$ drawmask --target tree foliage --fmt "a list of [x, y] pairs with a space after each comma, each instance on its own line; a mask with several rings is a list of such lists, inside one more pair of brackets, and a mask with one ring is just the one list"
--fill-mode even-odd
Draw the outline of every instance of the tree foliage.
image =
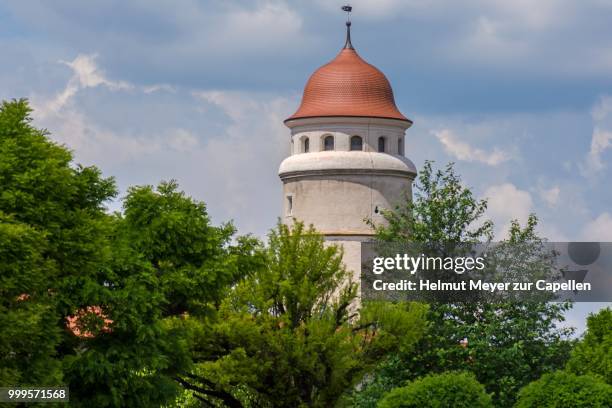
[[591, 314], [587, 319], [587, 330], [583, 338], [575, 347], [572, 351], [571, 356], [567, 364], [567, 369], [576, 374], [589, 374], [599, 376], [607, 383], [612, 385], [612, 309], [606, 307], [595, 314]]
[[386, 394], [378, 404], [378, 408], [435, 408], [444, 407], [467, 408], [493, 408], [491, 397], [486, 392], [483, 385], [476, 380], [473, 374], [465, 372], [447, 372], [440, 374], [432, 374], [413, 381], [402, 387], [396, 388]]
[[[360, 302], [349, 272], [342, 266], [342, 251], [302, 224], [276, 226], [265, 245], [251, 237], [236, 237], [231, 223], [213, 227], [204, 204], [184, 195], [174, 181], [130, 188], [123, 200], [123, 212], [110, 214], [104, 205], [118, 195], [113, 178], [105, 178], [97, 168], [75, 165], [70, 150], [51, 141], [47, 132], [33, 127], [27, 102], [21, 99], [0, 105], [0, 355], [0, 386], [69, 385], [72, 406], [158, 406], [172, 404], [183, 389], [189, 391], [188, 402], [211, 406], [250, 407], [324, 407], [342, 404], [373, 407], [384, 393], [412, 379], [411, 385], [391, 395], [413, 395], [413, 391], [440, 381], [453, 387], [446, 374], [415, 380], [429, 374], [457, 370], [472, 372], [500, 406], [511, 406], [520, 387], [565, 364], [569, 347], [564, 331], [556, 328], [568, 304], [433, 304]], [[482, 220], [487, 202], [476, 199], [450, 166], [436, 173], [428, 162], [419, 177], [414, 203], [409, 201], [384, 214], [388, 224], [376, 228], [381, 241], [444, 242], [474, 242], [492, 240], [492, 223]], [[610, 309], [588, 319], [589, 330], [572, 355], [567, 369], [579, 374], [588, 373], [610, 379]], [[513, 221], [508, 242], [538, 242], [535, 215], [523, 227]], [[466, 374], [453, 374], [466, 383], [466, 389], [476, 390], [474, 380]], [[540, 384], [568, 381], [547, 376]], [[356, 387], [362, 390], [349, 398], [345, 392]], [[459, 347], [459, 340], [468, 337], [469, 346]], [[520, 398], [532, 398], [533, 392], [524, 391]]]
[[49, 140], [47, 132], [32, 126], [27, 101], [4, 102], [0, 110], [0, 319], [0, 382], [4, 385], [69, 385], [72, 406], [157, 406], [171, 404], [183, 388], [193, 392], [193, 400], [205, 404], [237, 406], [328, 406], [390, 350], [409, 350], [424, 330], [424, 306], [375, 304], [363, 308], [355, 301], [356, 290], [341, 262], [341, 252], [334, 246], [325, 247], [321, 236], [297, 223], [293, 229], [280, 225], [270, 235], [267, 247], [251, 237], [236, 237], [232, 225], [212, 226], [204, 204], [185, 196], [174, 182], [130, 188], [123, 200], [123, 213], [109, 214], [104, 205], [117, 194], [113, 178], [103, 178], [98, 168], [73, 165], [71, 152]]
[[[297, 222], [292, 228], [281, 224], [269, 234], [269, 243], [265, 250], [265, 262], [234, 287], [220, 305], [218, 318], [211, 324], [209, 335], [195, 334], [193, 342], [201, 357], [192, 371], [181, 376], [180, 381], [200, 398], [213, 403], [221, 401], [228, 406], [300, 407], [305, 406], [332, 407], [345, 389], [353, 384], [383, 356], [394, 350], [409, 350], [423, 331], [425, 307], [415, 304], [373, 304], [356, 309], [356, 287], [342, 263], [342, 253], [335, 245], [326, 246], [321, 235]], [[195, 324], [189, 320], [176, 322], [187, 325]]]
[[47, 131], [36, 129], [31, 125], [30, 108], [25, 100], [3, 102], [0, 111], [0, 298], [0, 323], [2, 327], [0, 346], [0, 379], [3, 384], [37, 385], [57, 383], [62, 378], [60, 353], [69, 336], [64, 329], [64, 318], [96, 296], [95, 292], [101, 287], [95, 281], [100, 275], [100, 265], [104, 263], [109, 254], [106, 236], [109, 232], [110, 217], [105, 214], [102, 203], [115, 195], [114, 180], [102, 178], [98, 170], [92, 167], [71, 166], [71, 152], [47, 140]]
[[163, 306], [162, 315], [167, 316], [179, 315], [183, 313], [201, 314], [206, 312], [206, 308], [219, 302], [225, 288], [237, 280], [239, 273], [237, 254], [232, 252], [235, 248], [229, 248], [230, 239], [236, 231], [230, 223], [217, 228], [211, 225], [204, 203], [194, 201], [179, 190], [175, 181], [161, 183], [155, 190], [152, 186], [131, 187], [124, 201], [123, 239], [132, 250], [148, 262], [155, 270], [165, 302]]
[[32, 127], [28, 102], [21, 100], [1, 104], [0, 113], [0, 322], [0, 381], [1, 385], [68, 385], [73, 406], [158, 406], [172, 401], [180, 390], [174, 374], [191, 366], [191, 354], [186, 341], [187, 333], [176, 330], [167, 320], [184, 314], [204, 315], [220, 301], [222, 294], [249, 264], [251, 240], [244, 238], [230, 246], [229, 240], [234, 231], [231, 226], [212, 227], [204, 205], [179, 192], [175, 183], [163, 183], [156, 189], [148, 186], [131, 188], [125, 200], [125, 214], [108, 214], [104, 204], [117, 195], [113, 179], [103, 177], [97, 168], [73, 165], [71, 152], [49, 140], [47, 132]]
[[444, 170], [434, 171], [432, 161], [426, 161], [423, 168], [420, 172], [414, 190], [414, 198], [410, 197], [399, 203], [391, 210], [384, 210], [383, 214], [386, 221], [386, 225], [374, 225], [379, 240], [390, 242], [412, 242], [423, 243], [438, 242], [449, 243], [489, 241], [493, 235], [493, 224], [490, 220], [481, 221], [487, 209], [487, 200], [477, 200], [470, 189], [463, 186], [460, 178], [455, 172], [452, 164], [448, 164]]
[[567, 407], [586, 408], [600, 408], [609, 407], [612, 400], [612, 386], [600, 380], [599, 378], [588, 375], [579, 376], [565, 371], [557, 371], [557, 372], [546, 374], [540, 379], [529, 384], [520, 391], [515, 408], [522, 408], [541, 407], [546, 408]]
[[103, 304], [107, 315], [112, 321], [110, 332], [98, 333], [93, 339], [79, 339], [88, 352], [66, 357], [66, 376], [76, 388], [75, 397], [98, 406], [144, 406], [159, 405], [172, 400], [181, 388], [176, 379], [176, 373], [188, 370], [192, 366], [191, 351], [188, 345], [189, 332], [172, 324], [173, 319], [183, 319], [187, 316], [204, 317], [213, 312], [223, 293], [240, 275], [240, 252], [249, 241], [240, 239], [234, 247], [228, 243], [234, 231], [232, 226], [212, 227], [204, 204], [185, 196], [174, 182], [163, 182], [158, 187], [144, 186], [130, 188], [124, 200], [124, 214], [114, 216], [115, 229], [110, 237], [112, 257], [106, 265], [103, 286], [108, 293], [94, 304]]
[[[497, 406], [511, 406], [519, 389], [549, 371], [562, 368], [568, 357], [571, 345], [568, 339], [571, 330], [558, 328], [557, 324], [564, 319], [563, 313], [571, 306], [566, 303], [491, 303], [478, 301], [458, 304], [431, 303], [428, 313], [428, 330], [416, 347], [419, 352], [402, 354], [381, 363], [378, 374], [354, 398], [356, 406], [373, 406], [385, 391], [398, 386], [403, 382], [431, 373], [439, 373], [451, 370], [471, 371], [492, 395]], [[429, 161], [420, 173], [413, 202], [407, 201], [384, 213], [388, 224], [376, 226], [378, 239], [383, 242], [452, 243], [469, 242], [489, 242], [493, 237], [491, 221], [482, 221], [487, 205], [486, 200], [477, 200], [469, 188], [464, 186], [450, 163], [444, 170], [434, 171]], [[512, 221], [507, 242], [541, 242], [535, 231], [538, 219], [532, 214], [524, 228], [516, 221]], [[461, 347], [459, 341], [468, 338], [468, 347]]]

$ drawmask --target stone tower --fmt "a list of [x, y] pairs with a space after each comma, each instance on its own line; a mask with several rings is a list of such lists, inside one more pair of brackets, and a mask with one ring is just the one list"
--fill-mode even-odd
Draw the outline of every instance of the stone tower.
[[415, 165], [405, 156], [405, 132], [413, 123], [396, 108], [391, 85], [382, 72], [361, 58], [351, 44], [350, 31], [351, 22], [347, 21], [347, 42], [335, 58], [315, 71], [306, 84], [299, 109], [283, 123], [291, 130], [291, 154], [280, 164], [279, 175], [283, 183], [283, 220], [287, 222], [296, 219], [312, 225], [329, 240], [344, 246], [344, 261], [348, 269], [357, 274], [360, 270], [361, 242], [372, 238], [374, 232], [364, 220], [370, 219], [377, 223], [382, 222], [381, 209], [390, 208], [412, 194], [412, 183], [416, 175]]

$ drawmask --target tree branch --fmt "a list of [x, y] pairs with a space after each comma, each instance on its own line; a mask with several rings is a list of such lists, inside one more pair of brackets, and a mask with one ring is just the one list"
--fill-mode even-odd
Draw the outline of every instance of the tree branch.
[[[181, 384], [185, 388], [209, 396], [220, 399], [230, 408], [243, 408], [242, 403], [228, 392], [220, 390], [208, 389], [192, 384], [188, 382], [184, 379], [179, 377], [174, 377], [174, 380]], [[188, 377], [196, 379], [200, 381], [208, 386], [214, 386], [214, 383], [202, 377], [194, 376], [196, 375], [184, 374]]]
[[376, 322], [370, 322], [370, 323], [359, 325], [352, 328], [352, 332], [354, 333], [361, 330], [370, 328], [371, 327], [376, 326]]
[[194, 397], [195, 398], [205, 404], [206, 406], [214, 408], [214, 404], [209, 401], [206, 399], [194, 393], [193, 395]]

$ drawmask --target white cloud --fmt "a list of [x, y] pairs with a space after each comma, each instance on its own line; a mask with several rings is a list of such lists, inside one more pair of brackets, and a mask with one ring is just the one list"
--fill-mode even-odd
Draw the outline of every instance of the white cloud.
[[221, 108], [225, 114], [229, 116], [234, 122], [238, 122], [244, 119], [249, 115], [261, 108], [261, 101], [247, 97], [247, 93], [213, 90], [208, 90], [206, 91], [193, 91], [193, 96]]
[[539, 193], [541, 199], [550, 207], [556, 207], [559, 201], [561, 191], [559, 186], [554, 186], [548, 189], [539, 189], [538, 193]]
[[502, 239], [506, 237], [509, 229], [511, 220], [517, 219], [522, 225], [526, 222], [531, 212], [533, 212], [533, 201], [530, 192], [518, 189], [513, 183], [506, 183], [492, 186], [488, 187], [483, 195], [488, 201], [487, 216], [495, 223], [495, 234], [498, 239]]
[[[131, 86], [127, 82], [108, 79], [96, 64], [95, 56], [82, 54], [67, 64], [74, 72], [61, 92], [52, 97], [34, 96], [33, 102], [36, 125], [50, 129], [53, 139], [73, 149], [77, 162], [98, 165], [105, 171], [111, 170], [117, 177], [120, 185], [126, 186], [126, 182], [141, 184], [156, 184], [160, 179], [177, 178], [184, 189], [194, 196], [207, 202], [211, 213], [217, 221], [234, 219], [241, 233], [252, 232], [262, 235], [272, 226], [280, 212], [281, 184], [276, 171], [281, 160], [289, 154], [289, 132], [283, 122], [298, 101], [275, 95], [217, 90], [196, 91], [165, 85], [143, 87]], [[112, 119], [100, 120], [96, 110], [88, 111], [86, 106], [79, 104], [79, 91], [87, 88], [105, 88], [114, 91], [104, 96], [110, 100], [122, 99], [122, 93], [126, 92], [146, 102], [125, 115], [159, 115], [159, 104], [146, 105], [160, 91], [175, 93], [180, 100], [186, 100], [190, 109], [182, 110], [190, 121], [184, 121], [182, 116], [170, 116], [151, 132], [147, 131], [148, 127], [118, 126]], [[200, 127], [197, 120], [192, 120], [194, 112], [210, 123]], [[156, 110], [147, 111], [149, 105]]]
[[137, 87], [127, 81], [113, 80], [109, 79], [101, 68], [97, 65], [97, 54], [78, 54], [73, 61], [65, 61], [61, 60], [58, 62], [71, 68], [73, 73], [62, 91], [51, 98], [46, 98], [39, 95], [33, 95], [32, 102], [35, 112], [36, 117], [40, 119], [44, 118], [50, 115], [58, 115], [63, 110], [67, 108], [75, 96], [82, 90], [90, 88], [104, 87], [115, 92], [136, 90], [148, 94], [161, 91], [172, 92], [176, 92], [175, 88], [167, 84], [154, 84], [141, 87]]
[[33, 104], [35, 109], [35, 113], [38, 118], [43, 118], [49, 115], [56, 114], [68, 105], [74, 96], [81, 90], [87, 88], [94, 88], [100, 86], [104, 86], [114, 91], [133, 89], [132, 85], [123, 81], [114, 81], [107, 79], [103, 71], [99, 69], [96, 63], [97, 54], [80, 54], [72, 61], [58, 61], [72, 69], [73, 74], [66, 85], [63, 90], [54, 97], [46, 100], [36, 96], [33, 97]]
[[145, 94], [149, 94], [162, 91], [174, 93], [177, 91], [176, 88], [170, 85], [166, 84], [153, 84], [155, 85], [145, 86], [141, 89]]
[[37, 120], [37, 124], [52, 130], [52, 138], [74, 151], [77, 161], [81, 163], [100, 165], [107, 168], [153, 157], [158, 154], [176, 152], [182, 153], [189, 152], [196, 148], [199, 142], [196, 136], [186, 129], [178, 128], [161, 129], [157, 134], [143, 134], [114, 130], [106, 125], [98, 123], [87, 113], [73, 107], [65, 109]]
[[59, 61], [72, 69], [73, 73], [62, 91], [54, 97], [47, 98], [36, 95], [32, 96], [33, 114], [40, 124], [54, 131], [54, 138], [77, 152], [78, 159], [88, 163], [96, 163], [102, 156], [106, 162], [119, 162], [130, 160], [139, 155], [147, 155], [166, 150], [187, 151], [197, 145], [197, 138], [183, 128], [165, 130], [156, 135], [121, 134], [97, 123], [78, 107], [71, 103], [82, 89], [102, 87], [118, 92], [137, 90], [147, 94], [161, 90], [172, 89], [167, 85], [154, 85], [138, 88], [127, 82], [109, 79], [96, 62], [97, 54], [79, 54], [73, 61]]
[[442, 144], [446, 152], [457, 159], [470, 162], [478, 162], [486, 164], [490, 166], [496, 166], [510, 159], [510, 155], [496, 148], [489, 152], [478, 148], [473, 147], [466, 143], [458, 139], [454, 132], [449, 129], [444, 129], [436, 131], [432, 131], [432, 134], [435, 135]]
[[129, 89], [133, 86], [123, 81], [114, 81], [107, 79], [103, 71], [99, 69], [95, 61], [98, 55], [94, 54], [90, 55], [79, 54], [73, 61], [59, 61], [62, 63], [70, 67], [74, 71], [74, 75], [70, 82], [78, 82], [78, 85], [82, 88], [91, 88], [103, 85], [113, 90]]
[[281, 210], [281, 184], [277, 173], [280, 162], [289, 154], [289, 132], [282, 122], [298, 102], [283, 97], [239, 92], [214, 90], [194, 92], [194, 96], [200, 99], [204, 105], [213, 104], [222, 110], [230, 120], [230, 124], [225, 127], [223, 133], [208, 142], [201, 151], [197, 165], [200, 172], [217, 175], [213, 193], [218, 199], [218, 203], [225, 218], [234, 217], [243, 231], [253, 231], [261, 234], [273, 225]]
[[586, 169], [596, 171], [605, 170], [606, 166], [601, 157], [605, 150], [612, 147], [612, 131], [603, 130], [595, 127], [592, 137], [590, 150], [587, 157]]
[[[598, 0], [587, 0], [579, 2], [568, 0], [476, 0], [462, 1], [440, 0], [382, 0], [362, 0], [354, 3], [356, 19], [410, 19], [410, 27], [429, 27], [433, 25], [444, 27], [446, 32], [438, 36], [425, 31], [429, 41], [427, 49], [428, 54], [434, 54], [455, 64], [476, 68], [491, 66], [514, 75], [520, 72], [567, 76], [600, 76], [608, 77], [612, 63], [611, 45], [607, 38], [603, 40], [597, 25], [591, 25], [600, 18], [602, 6]], [[338, 10], [341, 1], [318, 0], [318, 4], [330, 11]], [[559, 38], [563, 38], [564, 47], [558, 47]], [[566, 58], [570, 54], [576, 58]]]
[[543, 223], [540, 218], [537, 228], [536, 226], [536, 231], [540, 237], [544, 238], [551, 242], [569, 242], [570, 240], [567, 235], [556, 226], [548, 223]]
[[[537, 213], [532, 195], [528, 191], [522, 190], [511, 183], [498, 184], [488, 187], [482, 196], [488, 200], [487, 216], [494, 222], [495, 228], [494, 232], [497, 239], [500, 240], [507, 238], [512, 219], [517, 220], [521, 226], [525, 226], [529, 216], [532, 213]], [[547, 222], [540, 217], [536, 229], [536, 234], [553, 242], [564, 242], [569, 240], [567, 236], [558, 226], [553, 223]], [[560, 193], [560, 189], [557, 185], [547, 190], [540, 190], [539, 193], [544, 196], [544, 200], [549, 204], [558, 202]]]
[[179, 152], [187, 152], [192, 150], [198, 146], [199, 142], [197, 137], [190, 131], [186, 129], [178, 128], [170, 131], [165, 139], [168, 145], [175, 150]]
[[591, 114], [594, 124], [594, 129], [591, 138], [590, 149], [583, 162], [579, 166], [581, 172], [586, 178], [604, 170], [607, 166], [602, 157], [608, 149], [612, 147], [612, 97], [608, 95], [604, 95], [592, 109]]
[[266, 51], [293, 43], [303, 43], [305, 37], [301, 32], [303, 21], [300, 15], [284, 1], [260, 1], [255, 8], [235, 7], [229, 7], [227, 11], [216, 18], [214, 24], [204, 28], [200, 38], [204, 41], [204, 46], [209, 47], [226, 55], [230, 53], [248, 53]]
[[263, 2], [260, 7], [254, 10], [237, 10], [227, 15], [227, 23], [229, 23], [228, 31], [232, 31], [237, 30], [236, 34], [239, 38], [246, 34], [251, 34], [262, 29], [266, 29], [273, 33], [285, 32], [298, 32], [302, 24], [301, 18], [284, 2]]
[[603, 95], [595, 106], [591, 109], [591, 114], [595, 122], [596, 121], [601, 121], [605, 120], [608, 116], [612, 114], [612, 96], [608, 95]]
[[454, 58], [459, 60], [463, 60], [467, 57], [472, 59], [472, 61], [489, 62], [497, 63], [502, 62], [511, 63], [517, 59], [524, 57], [530, 53], [531, 44], [522, 37], [513, 34], [513, 23], [506, 20], [502, 20], [486, 15], [480, 15], [470, 25], [470, 29], [466, 35], [450, 42], [447, 46], [446, 52]]
[[602, 212], [597, 218], [590, 222], [586, 224], [582, 230], [581, 235], [581, 239], [585, 241], [591, 241], [612, 242], [612, 215], [607, 212]]
[[532, 29], [545, 29], [569, 16], [572, 9], [572, 3], [567, 0], [540, 0], [536, 2], [532, 0], [515, 0], [511, 1], [503, 0], [481, 0], [477, 2], [490, 13], [495, 15], [500, 18], [511, 20], [518, 25], [524, 25]]

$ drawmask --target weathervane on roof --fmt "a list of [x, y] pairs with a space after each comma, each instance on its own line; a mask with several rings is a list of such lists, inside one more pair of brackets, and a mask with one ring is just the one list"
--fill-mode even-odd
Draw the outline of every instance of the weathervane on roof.
[[343, 11], [347, 12], [347, 19], [346, 24], [347, 30], [346, 41], [344, 47], [346, 49], [354, 49], [351, 43], [350, 32], [351, 21], [350, 20], [350, 14], [352, 10], [352, 6], [348, 4], [341, 7]]
[[351, 22], [350, 21], [350, 14], [352, 10], [352, 6], [351, 6], [348, 4], [341, 7], [341, 9], [346, 12], [347, 12], [347, 21]]

